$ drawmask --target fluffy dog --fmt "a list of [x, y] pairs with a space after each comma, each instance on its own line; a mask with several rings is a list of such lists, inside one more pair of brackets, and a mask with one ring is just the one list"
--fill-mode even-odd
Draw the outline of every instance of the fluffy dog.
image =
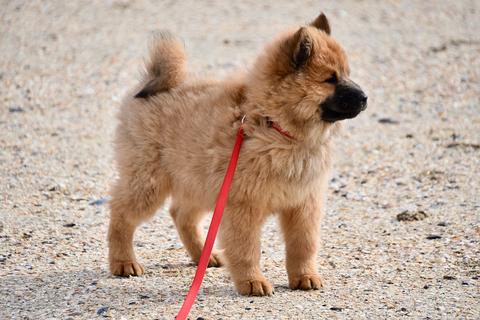
[[143, 275], [144, 269], [136, 260], [132, 243], [134, 232], [139, 224], [153, 215], [169, 196], [172, 200], [170, 211], [180, 237], [193, 261], [199, 262], [204, 239], [200, 226], [201, 219], [214, 208], [218, 191], [222, 182], [241, 120], [245, 116], [244, 130], [245, 138], [220, 230], [220, 243], [224, 253], [212, 252], [209, 266], [221, 266], [224, 258], [239, 294], [260, 296], [273, 294], [273, 287], [260, 271], [260, 232], [265, 219], [272, 214], [278, 215], [286, 244], [286, 264], [290, 288], [307, 290], [322, 287], [315, 263], [319, 236], [319, 227], [330, 166], [331, 139], [338, 128], [338, 121], [354, 117], [366, 108], [367, 97], [357, 84], [350, 80], [346, 53], [331, 36], [327, 18], [322, 13], [310, 25], [285, 32], [267, 46], [249, 71], [222, 82], [188, 78], [185, 68], [185, 55], [181, 43], [168, 33], [160, 34], [153, 43], [144, 79], [125, 99], [121, 107], [115, 145], [119, 176], [112, 189], [111, 214], [108, 239], [110, 270], [115, 276]]

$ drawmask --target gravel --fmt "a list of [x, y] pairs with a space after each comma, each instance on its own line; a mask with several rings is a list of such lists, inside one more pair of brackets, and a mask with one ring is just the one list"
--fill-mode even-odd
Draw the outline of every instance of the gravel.
[[[171, 29], [184, 40], [190, 58], [190, 69], [199, 74], [223, 77], [238, 68], [248, 67], [264, 42], [289, 25], [298, 25], [314, 18], [321, 9], [328, 13], [334, 34], [349, 53], [352, 76], [369, 94], [369, 109], [348, 123], [338, 143], [318, 262], [326, 287], [309, 293], [288, 290], [282, 242], [275, 219], [268, 222], [263, 237], [263, 267], [277, 294], [266, 298], [242, 297], [236, 294], [225, 269], [209, 269], [190, 319], [378, 319], [406, 317], [424, 319], [480, 319], [480, 147], [480, 25], [478, 1], [324, 1], [321, 8], [316, 1], [225, 2], [169, 1], [3, 1], [0, 17], [0, 319], [88, 319], [104, 317], [119, 319], [172, 319], [179, 308], [195, 271], [182, 247], [165, 208], [138, 230], [135, 242], [137, 253], [147, 270], [145, 277], [120, 279], [108, 275], [106, 242], [108, 187], [115, 175], [111, 144], [119, 101], [126, 90], [136, 83], [150, 33], [160, 29]], [[410, 221], [397, 221], [398, 213], [426, 212], [428, 216]]]

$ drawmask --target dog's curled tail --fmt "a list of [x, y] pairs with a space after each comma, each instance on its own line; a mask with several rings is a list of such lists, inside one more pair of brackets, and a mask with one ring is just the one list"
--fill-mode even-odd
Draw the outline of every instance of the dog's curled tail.
[[145, 64], [145, 74], [142, 88], [135, 96], [135, 98], [146, 98], [163, 91], [167, 91], [181, 84], [186, 79], [186, 57], [183, 44], [171, 33], [167, 31], [163, 31], [158, 33], [154, 36], [150, 46], [150, 55]]

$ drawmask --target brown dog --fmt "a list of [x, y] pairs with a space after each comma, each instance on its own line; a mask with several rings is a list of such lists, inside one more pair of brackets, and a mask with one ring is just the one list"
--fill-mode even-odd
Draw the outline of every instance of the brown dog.
[[[286, 244], [286, 262], [290, 289], [318, 289], [322, 284], [315, 264], [322, 206], [330, 167], [330, 139], [339, 126], [337, 121], [354, 117], [366, 108], [367, 97], [358, 86], [348, 78], [349, 70], [345, 53], [330, 35], [330, 27], [323, 13], [311, 25], [284, 33], [266, 47], [249, 72], [224, 82], [188, 79], [185, 70], [185, 57], [182, 45], [169, 34], [161, 34], [154, 43], [145, 78], [141, 85], [125, 99], [119, 114], [120, 123], [116, 133], [116, 155], [120, 176], [112, 191], [109, 237], [109, 259], [111, 272], [117, 276], [142, 275], [145, 270], [136, 260], [132, 243], [134, 231], [140, 223], [153, 215], [169, 195], [173, 199], [170, 212], [184, 246], [194, 261], [198, 262], [202, 250], [204, 238], [199, 225], [205, 214], [213, 209], [226, 169], [241, 119], [245, 116], [244, 130], [246, 135], [220, 232], [221, 245], [228, 268], [238, 291], [245, 295], [270, 295], [274, 290], [259, 269], [261, 226], [269, 215], [278, 213]], [[219, 252], [213, 252], [209, 266], [220, 266], [222, 262]]]

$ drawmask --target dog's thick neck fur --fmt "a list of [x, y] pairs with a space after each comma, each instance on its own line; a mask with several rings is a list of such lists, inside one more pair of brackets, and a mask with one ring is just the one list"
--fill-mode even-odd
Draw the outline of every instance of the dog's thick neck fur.
[[244, 124], [244, 130], [247, 136], [251, 137], [255, 136], [255, 131], [261, 128], [268, 128], [268, 118], [275, 122], [284, 130], [292, 135], [295, 139], [289, 139], [272, 129], [275, 133], [275, 139], [286, 144], [294, 145], [311, 149], [316, 149], [320, 147], [325, 147], [337, 133], [341, 130], [342, 126], [341, 122], [330, 123], [321, 121], [317, 118], [311, 119], [301, 122], [291, 118], [288, 111], [282, 111], [282, 109], [301, 109], [303, 101], [299, 101], [296, 103], [286, 102], [285, 105], [278, 105], [278, 102], [267, 92], [259, 92], [255, 85], [250, 85], [252, 74], [246, 73], [240, 76], [237, 74], [234, 78], [225, 83], [226, 92], [229, 92], [237, 111], [237, 118], [242, 119], [245, 115]]

